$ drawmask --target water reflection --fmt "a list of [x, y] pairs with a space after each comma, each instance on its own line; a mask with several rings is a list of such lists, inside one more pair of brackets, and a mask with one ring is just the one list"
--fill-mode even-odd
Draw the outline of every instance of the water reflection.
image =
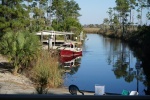
[[[150, 88], [146, 88], [148, 87], [150, 83], [148, 80], [149, 79], [148, 74], [149, 76], [148, 70], [143, 70], [143, 65], [147, 62], [148, 64], [148, 61], [141, 59], [136, 55], [135, 50], [131, 49], [128, 44], [121, 42], [120, 40], [107, 38], [99, 35], [97, 34], [89, 34], [87, 35], [88, 41], [86, 38], [83, 45], [83, 54], [82, 59], [83, 60], [79, 59], [80, 64], [79, 66], [72, 69], [66, 75], [65, 73], [66, 76], [64, 84], [65, 86], [69, 86], [70, 84], [74, 84], [78, 86], [79, 88], [83, 90], [94, 91], [94, 87], [96, 83], [104, 84], [106, 87], [106, 92], [115, 93], [121, 93], [122, 90], [125, 89], [130, 91], [135, 90], [139, 92], [139, 95], [145, 95], [145, 91], [146, 91]], [[142, 54], [140, 53], [136, 52], [140, 55]], [[145, 71], [146, 73], [148, 75], [145, 75]]]
[[80, 66], [81, 61], [81, 57], [83, 56], [72, 56], [74, 57], [70, 56], [72, 57], [60, 57], [59, 59], [60, 67], [66, 72], [71, 75], [75, 74], [78, 70]]
[[[141, 63], [141, 67], [137, 66], [136, 69], [137, 69], [137, 73], [138, 77], [137, 77], [141, 82], [142, 80], [143, 84], [147, 87], [143, 90], [145, 94], [146, 95], [150, 95], [150, 72], [149, 74], [150, 67], [150, 63], [149, 58], [150, 54], [149, 49], [147, 49], [136, 47], [136, 48], [132, 45], [130, 45], [130, 48], [133, 52], [134, 50], [134, 55], [140, 60], [143, 62], [139, 62], [138, 60], [137, 65], [140, 63]], [[143, 74], [143, 78], [142, 76]]]
[[[134, 65], [130, 66], [131, 62], [131, 51], [128, 49], [126, 48], [129, 48], [127, 44], [119, 42], [121, 41], [119, 40], [113, 39], [115, 40], [110, 39], [106, 38], [108, 39], [104, 39], [105, 46], [108, 46], [109, 42], [110, 44], [110, 53], [108, 55], [108, 59], [107, 59], [109, 66], [111, 63], [111, 61], [113, 61], [112, 65], [113, 65], [112, 71], [113, 71], [115, 76], [116, 76], [117, 79], [123, 78], [126, 82], [131, 83], [135, 79], [137, 80], [136, 84], [137, 88], [136, 86], [136, 91], [140, 92], [139, 91], [139, 81], [142, 82], [143, 82], [147, 79], [145, 79], [145, 75], [143, 71], [143, 69], [141, 65], [142, 65], [142, 61], [141, 61], [138, 59], [136, 59], [135, 67]], [[114, 60], [115, 58], [115, 62]]]

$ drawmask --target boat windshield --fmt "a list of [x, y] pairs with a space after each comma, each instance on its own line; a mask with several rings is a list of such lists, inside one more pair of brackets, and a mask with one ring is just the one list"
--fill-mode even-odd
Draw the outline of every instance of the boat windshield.
[[66, 47], [74, 48], [73, 44], [64, 44], [61, 46]]
[[66, 47], [70, 47], [70, 45], [68, 44], [64, 44], [61, 46]]

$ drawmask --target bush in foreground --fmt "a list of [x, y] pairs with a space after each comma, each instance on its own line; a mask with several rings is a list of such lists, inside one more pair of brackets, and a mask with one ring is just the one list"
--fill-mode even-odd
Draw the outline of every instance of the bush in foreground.
[[58, 61], [57, 57], [51, 57], [51, 53], [47, 51], [43, 52], [42, 53], [38, 58], [35, 66], [32, 70], [32, 78], [35, 83], [37, 92], [40, 94], [44, 94], [47, 93], [48, 89], [48, 88], [53, 87], [57, 87], [61, 85], [63, 81], [62, 76], [61, 69], [59, 69], [58, 62]]

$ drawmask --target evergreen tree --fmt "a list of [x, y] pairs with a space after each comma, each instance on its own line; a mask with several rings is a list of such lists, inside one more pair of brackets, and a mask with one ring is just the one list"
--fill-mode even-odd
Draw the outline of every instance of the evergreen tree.
[[[61, 31], [72, 31], [71, 27], [75, 27], [78, 29], [75, 31], [80, 30], [81, 30], [81, 26], [78, 20], [78, 18], [80, 15], [78, 11], [80, 10], [80, 8], [78, 4], [73, 0], [67, 1], [69, 0], [53, 0], [52, 5], [52, 13], [55, 17], [55, 18], [52, 23], [52, 27], [56, 30]], [[73, 23], [70, 23], [71, 21]], [[70, 22], [68, 22], [69, 20]]]
[[25, 30], [29, 25], [30, 20], [29, 19], [29, 13], [27, 9], [21, 4], [22, 2], [22, 0], [2, 0], [2, 3], [0, 5], [0, 35], [9, 31], [17, 32], [19, 30]]
[[128, 17], [127, 13], [129, 10], [129, 4], [128, 0], [117, 0], [115, 1], [117, 6], [116, 5], [116, 9], [120, 14], [121, 19], [122, 17], [122, 23], [121, 21], [122, 25], [122, 29], [123, 27], [121, 36], [123, 39], [123, 37], [125, 33], [125, 27], [124, 27], [127, 20], [127, 15]]

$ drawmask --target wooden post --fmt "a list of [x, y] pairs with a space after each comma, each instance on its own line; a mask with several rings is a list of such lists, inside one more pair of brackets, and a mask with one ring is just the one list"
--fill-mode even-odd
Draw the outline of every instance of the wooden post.
[[43, 32], [41, 32], [41, 42], [43, 42]]

